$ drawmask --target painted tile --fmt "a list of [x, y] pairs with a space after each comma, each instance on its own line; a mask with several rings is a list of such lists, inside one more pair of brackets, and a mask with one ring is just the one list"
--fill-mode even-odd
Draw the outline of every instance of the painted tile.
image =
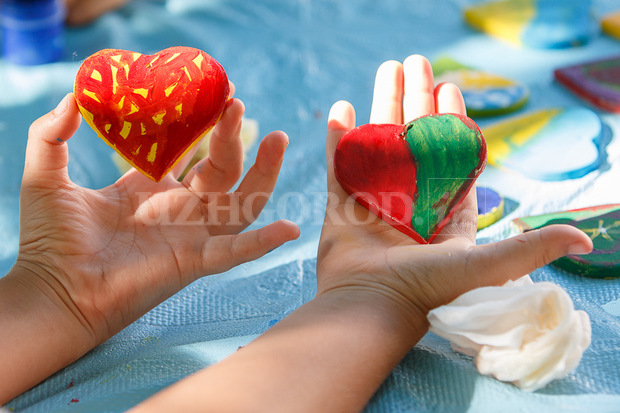
[[552, 265], [575, 274], [598, 278], [615, 278], [620, 277], [620, 204], [611, 204], [542, 215], [520, 218], [513, 221], [513, 225], [520, 231], [526, 231], [554, 224], [565, 224], [573, 226], [585, 232], [592, 240], [594, 248], [590, 254], [584, 255], [568, 255], [553, 262]]
[[482, 130], [487, 142], [489, 165], [516, 171], [534, 179], [551, 181], [578, 178], [596, 169], [604, 162], [606, 154], [604, 149], [610, 138], [598, 115], [587, 108], [551, 108], [532, 112], [501, 121]]
[[529, 89], [525, 85], [507, 78], [472, 68], [444, 56], [433, 63], [434, 74], [436, 83], [451, 82], [458, 86], [462, 93], [467, 109], [468, 116], [477, 117], [500, 115], [516, 111], [524, 106], [529, 97]]
[[598, 108], [613, 112], [620, 113], [620, 56], [593, 61], [558, 69], [554, 71], [555, 78], [561, 84], [581, 98]]
[[585, 44], [596, 31], [597, 24], [591, 14], [591, 0], [501, 0], [477, 4], [465, 10], [464, 15], [465, 21], [474, 28], [488, 34], [508, 41], [516, 45], [534, 48], [563, 48]]

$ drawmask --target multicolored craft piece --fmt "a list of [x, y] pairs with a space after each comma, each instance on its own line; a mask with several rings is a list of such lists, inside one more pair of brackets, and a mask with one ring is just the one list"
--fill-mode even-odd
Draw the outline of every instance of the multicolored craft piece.
[[536, 111], [502, 121], [483, 130], [488, 147], [488, 161], [490, 165], [516, 171], [534, 179], [551, 181], [578, 178], [598, 168], [605, 161], [605, 146], [609, 142], [609, 138], [598, 115], [587, 108], [550, 108]]
[[340, 141], [335, 152], [334, 165], [336, 178], [345, 191], [359, 203], [394, 227], [420, 243], [431, 243], [447, 223], [486, 165], [486, 144], [478, 126], [469, 118], [454, 113], [421, 117], [405, 125], [379, 124], [362, 125], [348, 132]]
[[540, 48], [544, 49], [572, 47], [586, 43], [596, 33], [597, 23], [592, 16], [590, 0], [500, 0], [476, 4], [466, 9], [464, 13], [465, 21], [474, 28], [488, 34], [508, 41], [516, 45], [533, 48]]
[[555, 70], [554, 73], [556, 80], [578, 96], [586, 101], [599, 108], [613, 112], [620, 113], [620, 56], [604, 59], [562, 68]]
[[79, 69], [75, 79], [74, 92], [79, 109], [85, 119], [95, 132], [133, 166], [157, 183], [172, 169], [176, 162], [214, 126], [221, 117], [229, 96], [229, 85], [226, 73], [219, 63], [203, 51], [187, 47], [171, 47], [150, 56], [123, 50], [109, 49], [101, 50], [85, 60]]
[[478, 187], [476, 189], [478, 213], [478, 224], [477, 229], [479, 230], [487, 227], [497, 222], [502, 218], [504, 211], [504, 199], [498, 192], [486, 187]]
[[620, 39], [620, 10], [615, 12], [610, 13], [604, 16], [601, 21], [601, 28], [603, 32], [610, 36]]
[[553, 262], [553, 265], [573, 273], [596, 278], [615, 278], [620, 277], [620, 204], [610, 204], [581, 209], [516, 219], [513, 223], [519, 231], [525, 231], [535, 229], [554, 224], [566, 224], [571, 225], [585, 232], [593, 240], [594, 250], [588, 255], [568, 255]]
[[433, 62], [433, 69], [436, 83], [450, 82], [456, 84], [460, 89], [466, 104], [468, 115], [472, 117], [494, 116], [509, 113], [517, 110], [524, 106], [529, 97], [529, 89], [524, 85], [509, 79], [471, 68], [449, 58], [444, 57]]

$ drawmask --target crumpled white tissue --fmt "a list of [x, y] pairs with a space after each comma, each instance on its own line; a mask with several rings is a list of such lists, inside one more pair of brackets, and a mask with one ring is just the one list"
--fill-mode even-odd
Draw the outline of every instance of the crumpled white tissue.
[[481, 374], [492, 376], [501, 381], [510, 382], [527, 391], [534, 391], [543, 387], [553, 380], [564, 377], [576, 368], [591, 339], [590, 319], [584, 311], [575, 310], [572, 300], [562, 288], [550, 282], [534, 282], [527, 276], [500, 287], [482, 287], [465, 293], [449, 304], [436, 308], [429, 313], [430, 331], [451, 341], [453, 349], [474, 357], [475, 365]]

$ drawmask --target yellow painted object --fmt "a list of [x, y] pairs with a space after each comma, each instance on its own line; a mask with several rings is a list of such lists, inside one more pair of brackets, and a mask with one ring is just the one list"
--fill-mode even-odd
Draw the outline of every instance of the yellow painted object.
[[530, 139], [546, 126], [555, 115], [560, 112], [560, 109], [546, 109], [515, 118], [486, 128], [483, 131], [487, 145], [487, 159], [490, 165], [501, 166], [504, 160], [508, 158], [512, 151], [526, 145]]
[[536, 13], [535, 5], [533, 0], [506, 0], [477, 4], [465, 10], [464, 15], [465, 21], [474, 28], [493, 36], [504, 39], [518, 46], [522, 46], [521, 34], [526, 25], [533, 19]]
[[602, 31], [608, 35], [616, 38], [620, 40], [620, 10], [607, 15], [602, 19], [601, 24]]
[[488, 213], [479, 215], [478, 218], [477, 230], [480, 230], [489, 226], [497, 222], [502, 218], [504, 211], [504, 203], [505, 205], [504, 199], [502, 199], [500, 205], [494, 208]]

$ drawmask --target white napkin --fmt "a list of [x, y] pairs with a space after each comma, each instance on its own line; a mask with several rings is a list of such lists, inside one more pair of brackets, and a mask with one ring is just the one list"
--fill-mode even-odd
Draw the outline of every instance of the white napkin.
[[590, 319], [584, 311], [575, 310], [572, 300], [562, 288], [550, 282], [533, 283], [528, 275], [514, 282], [510, 281], [502, 287], [483, 287], [465, 293], [449, 304], [436, 308], [429, 313], [430, 331], [451, 341], [453, 349], [474, 357], [475, 365], [481, 374], [492, 376], [501, 381], [511, 382], [524, 390], [533, 391], [541, 388], [553, 380], [564, 377], [576, 368], [591, 339]]

